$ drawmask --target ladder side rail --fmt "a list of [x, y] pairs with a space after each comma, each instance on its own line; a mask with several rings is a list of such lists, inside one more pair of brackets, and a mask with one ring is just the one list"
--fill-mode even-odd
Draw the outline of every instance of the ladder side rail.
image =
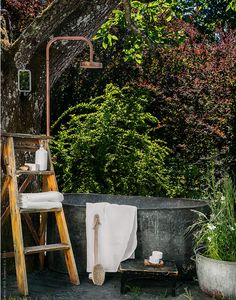
[[17, 204], [18, 192], [18, 188], [16, 176], [15, 154], [14, 149], [14, 144], [13, 137], [8, 137], [6, 143], [5, 147], [7, 155], [9, 159], [9, 164], [7, 167], [7, 172], [11, 179], [9, 183], [9, 195], [10, 209], [12, 229], [13, 243], [14, 247], [16, 271], [17, 281], [18, 285], [18, 289], [21, 295], [28, 296], [28, 287], [26, 269], [26, 265], [25, 261], [23, 240], [22, 227], [20, 211]]
[[[64, 251], [65, 260], [70, 279], [70, 280], [73, 284], [78, 285], [80, 284], [79, 278], [75, 261], [71, 243], [68, 230], [66, 221], [63, 209], [60, 211], [55, 212], [56, 221], [60, 238], [61, 242], [69, 245], [69, 249]], [[48, 189], [52, 191], [58, 191], [58, 187], [57, 183], [53, 165], [52, 163], [51, 154], [48, 142], [46, 144], [46, 149], [48, 152], [50, 164], [50, 168], [54, 173], [53, 175], [51, 175], [47, 176], [47, 181]]]
[[5, 197], [8, 190], [8, 186], [10, 181], [10, 177], [7, 175], [4, 181], [3, 186], [1, 192], [1, 200], [2, 204], [4, 199], [5, 201]]

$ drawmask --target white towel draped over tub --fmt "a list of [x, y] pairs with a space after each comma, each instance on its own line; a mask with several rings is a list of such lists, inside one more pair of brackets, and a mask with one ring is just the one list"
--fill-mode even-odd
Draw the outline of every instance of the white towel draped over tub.
[[104, 202], [99, 203], [86, 203], [86, 226], [87, 248], [87, 272], [92, 272], [94, 264], [94, 231], [93, 229], [94, 215], [99, 214], [101, 224], [98, 228], [98, 263], [102, 264], [105, 272], [117, 272], [120, 262], [129, 258], [133, 255], [137, 245], [137, 207], [133, 206], [111, 204]]
[[64, 200], [64, 196], [60, 192], [54, 191], [49, 191], [51, 192], [30, 193], [21, 193], [19, 194], [18, 205], [20, 208], [29, 209], [45, 209], [60, 208], [62, 207], [62, 203], [60, 203]]

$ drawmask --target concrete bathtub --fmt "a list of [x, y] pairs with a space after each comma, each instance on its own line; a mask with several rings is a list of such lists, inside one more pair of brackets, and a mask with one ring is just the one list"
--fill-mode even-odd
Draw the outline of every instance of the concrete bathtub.
[[[193, 238], [191, 234], [186, 234], [188, 228], [196, 219], [198, 215], [191, 210], [196, 210], [204, 212], [208, 212], [208, 206], [206, 202], [202, 201], [185, 199], [132, 196], [128, 196], [96, 194], [64, 194], [63, 206], [67, 222], [69, 232], [78, 270], [81, 273], [86, 272], [86, 228], [85, 226], [86, 202], [96, 203], [97, 202], [107, 202], [115, 204], [136, 205], [138, 209], [138, 233], [137, 231], [138, 244], [135, 253], [136, 258], [148, 258], [151, 254], [153, 250], [158, 250], [163, 252], [163, 258], [167, 260], [175, 260], [176, 263], [182, 275], [191, 275], [194, 265], [191, 259], [193, 252]], [[48, 253], [48, 262], [49, 268], [61, 272], [66, 271], [64, 260], [63, 253], [59, 252]], [[55, 217], [49, 218], [48, 235], [48, 242], [53, 243], [58, 242], [58, 235], [55, 223]]]

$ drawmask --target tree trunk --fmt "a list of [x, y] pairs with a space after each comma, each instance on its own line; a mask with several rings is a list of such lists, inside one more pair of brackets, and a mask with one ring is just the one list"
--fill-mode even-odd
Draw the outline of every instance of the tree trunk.
[[[2, 68], [1, 76], [2, 84], [2, 109], [1, 113], [2, 119], [1, 126], [3, 131], [9, 132], [30, 133], [34, 134], [45, 133], [44, 127], [41, 123], [44, 110], [45, 98], [45, 53], [47, 43], [53, 36], [84, 36], [91, 39], [96, 33], [99, 28], [119, 2], [118, 0], [97, 0], [93, 1], [85, 0], [56, 0], [51, 3], [49, 7], [43, 11], [12, 45], [10, 44], [7, 35], [6, 25], [3, 15], [1, 19], [2, 30], [1, 28]], [[85, 45], [83, 42], [77, 42], [63, 43], [59, 42], [51, 47], [50, 54], [51, 61], [50, 68], [51, 86], [55, 83], [65, 69], [72, 63], [74, 58], [84, 49]], [[17, 84], [18, 69], [23, 68], [31, 70], [32, 78], [32, 92], [26, 96], [19, 92]], [[13, 250], [10, 223], [8, 222], [4, 227], [2, 232], [3, 250]], [[7, 265], [7, 273], [13, 270], [13, 265], [8, 260]], [[32, 238], [26, 234], [25, 236], [26, 243], [32, 244]], [[33, 262], [27, 264], [27, 269], [32, 269]]]
[[[80, 0], [56, 0], [51, 3], [49, 7], [42, 12], [30, 25], [12, 45], [6, 45], [6, 43], [2, 43], [3, 50], [2, 57], [2, 130], [9, 132], [34, 133], [45, 133], [41, 131], [41, 123], [45, 98], [45, 51], [47, 42], [54, 36], [71, 35], [80, 35], [89, 38], [93, 37], [101, 25], [120, 1], [114, 0], [102, 0], [96, 1]], [[75, 42], [63, 43], [59, 42], [51, 47], [50, 54], [51, 61], [50, 68], [51, 85], [53, 85], [67, 67], [72, 63], [74, 58], [84, 49], [85, 45], [83, 42]], [[27, 97], [17, 91], [17, 71], [22, 68], [30, 69], [32, 76], [32, 91]]]

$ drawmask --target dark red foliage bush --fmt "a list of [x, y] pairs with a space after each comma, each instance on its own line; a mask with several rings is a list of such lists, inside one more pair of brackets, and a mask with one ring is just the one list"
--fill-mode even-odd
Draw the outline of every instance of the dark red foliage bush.
[[209, 157], [214, 152], [224, 155], [228, 153], [233, 140], [233, 120], [234, 116], [233, 105], [235, 105], [236, 75], [236, 31], [228, 30], [227, 32], [223, 30], [218, 30], [215, 35], [215, 42], [209, 41], [207, 37], [199, 33], [191, 24], [183, 23], [183, 27], [189, 37], [183, 44], [177, 47], [171, 47], [161, 50], [162, 62], [153, 59], [151, 64], [147, 64], [148, 69], [145, 73], [144, 80], [140, 81], [139, 86], [146, 88], [154, 92], [155, 100], [152, 105], [152, 109], [156, 111], [157, 116], [161, 122], [159, 131], [172, 149], [188, 157], [189, 161], [195, 161], [201, 158]]
[[40, 12], [48, 5], [53, 1], [51, 0], [45, 0], [47, 1], [39, 0], [5, 0], [1, 6], [9, 12], [12, 26], [13, 35], [15, 40], [19, 35]]
[[18, 0], [7, 0], [5, 1], [7, 6], [16, 11], [17, 11], [26, 17], [33, 17], [37, 15], [41, 9], [43, 5], [41, 0], [26, 0], [22, 1]]

